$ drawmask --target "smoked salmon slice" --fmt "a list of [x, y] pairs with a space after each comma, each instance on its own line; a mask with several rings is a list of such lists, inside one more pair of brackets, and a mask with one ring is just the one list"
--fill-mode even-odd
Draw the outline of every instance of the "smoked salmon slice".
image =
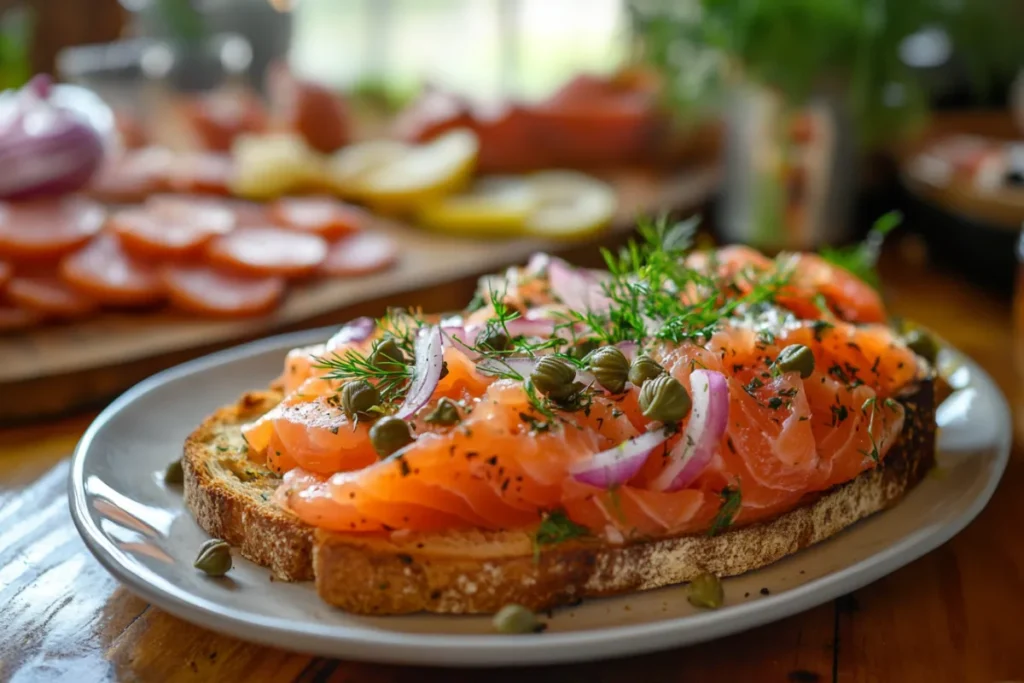
[[[886, 316], [878, 292], [852, 274], [811, 253], [772, 260], [746, 247], [729, 247], [709, 253], [671, 256], [649, 246], [634, 247], [610, 275], [576, 269], [556, 259], [535, 257], [528, 266], [482, 281], [475, 308], [437, 322], [408, 313], [363, 326], [352, 323], [328, 343], [292, 350], [277, 384], [285, 393], [278, 406], [243, 429], [252, 458], [285, 475], [276, 500], [301, 519], [320, 528], [348, 532], [535, 529], [556, 514], [579, 533], [599, 535], [612, 542], [707, 531], [770, 519], [879, 465], [901, 435], [908, 416], [898, 397], [931, 370], [883, 321]], [[375, 388], [376, 414], [350, 414], [344, 387], [355, 380]], [[379, 414], [402, 426], [408, 436], [392, 447], [375, 428]], [[364, 233], [334, 243], [321, 270], [337, 264], [342, 246]]]

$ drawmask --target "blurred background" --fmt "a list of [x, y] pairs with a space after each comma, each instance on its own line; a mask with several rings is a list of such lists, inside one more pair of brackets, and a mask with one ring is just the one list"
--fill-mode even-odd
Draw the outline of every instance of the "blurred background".
[[[221, 343], [322, 320], [329, 313], [445, 282], [470, 279], [540, 249], [576, 252], [580, 260], [595, 259], [596, 246], [623, 241], [639, 215], [702, 212], [704, 240], [749, 243], [770, 253], [848, 244], [862, 238], [875, 218], [895, 208], [904, 214], [902, 256], [974, 282], [999, 298], [1013, 295], [1024, 197], [1024, 4], [1008, 0], [183, 0], [4, 0], [0, 19], [0, 152], [8, 179], [0, 186], [7, 210], [0, 217], [0, 339], [65, 339], [70, 329], [95, 344], [132, 337], [140, 348], [120, 348], [128, 356]], [[161, 341], [143, 349], [146, 333]]]

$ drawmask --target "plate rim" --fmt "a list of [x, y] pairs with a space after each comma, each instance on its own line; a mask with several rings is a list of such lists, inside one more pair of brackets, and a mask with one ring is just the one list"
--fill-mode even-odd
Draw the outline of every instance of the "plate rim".
[[981, 382], [996, 399], [995, 459], [984, 487], [961, 515], [930, 531], [916, 529], [894, 544], [862, 560], [791, 589], [752, 602], [731, 606], [727, 609], [629, 625], [533, 635], [436, 634], [387, 631], [366, 627], [320, 624], [312, 619], [296, 629], [294, 619], [255, 616], [195, 595], [171, 583], [148, 568], [132, 563], [98, 527], [88, 512], [84, 469], [91, 445], [102, 429], [131, 402], [170, 383], [209, 369], [273, 351], [316, 343], [330, 336], [336, 325], [272, 336], [216, 352], [167, 369], [140, 382], [117, 398], [92, 421], [73, 452], [68, 479], [68, 497], [72, 520], [85, 545], [107, 571], [141, 597], [179, 618], [244, 640], [312, 654], [366, 661], [439, 666], [523, 666], [601, 659], [645, 653], [708, 640], [746, 630], [796, 614], [869, 584], [941, 546], [964, 528], [985, 508], [1003, 476], [1012, 448], [1012, 425], [1009, 404], [996, 383], [973, 359], [952, 347], [945, 350], [970, 369], [972, 382]]

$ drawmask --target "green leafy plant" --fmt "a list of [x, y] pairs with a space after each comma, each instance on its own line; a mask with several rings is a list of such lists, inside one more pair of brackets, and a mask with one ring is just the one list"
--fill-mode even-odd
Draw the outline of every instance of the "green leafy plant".
[[29, 7], [19, 5], [4, 11], [0, 18], [0, 89], [18, 88], [25, 84], [32, 75], [29, 53], [34, 24], [34, 15]]
[[[631, 13], [640, 48], [639, 58], [662, 72], [670, 86], [669, 100], [681, 108], [692, 98], [706, 98], [732, 80], [743, 79], [759, 83], [780, 93], [787, 102], [798, 107], [819, 92], [841, 93], [866, 142], [876, 141], [895, 134], [924, 110], [925, 86], [899, 57], [899, 45], [909, 36], [926, 27], [943, 30], [980, 88], [995, 74], [1020, 67], [1021, 53], [1019, 33], [1024, 17], [1020, 5], [1007, 0], [691, 0], [633, 0]], [[712, 55], [714, 69], [695, 89], [688, 74], [698, 54]]]

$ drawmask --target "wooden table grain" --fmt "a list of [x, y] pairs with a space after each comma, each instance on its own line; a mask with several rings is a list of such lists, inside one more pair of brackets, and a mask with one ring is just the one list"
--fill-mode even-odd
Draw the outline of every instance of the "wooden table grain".
[[[66, 497], [68, 456], [91, 416], [82, 416], [55, 423], [0, 431], [0, 680], [309, 681], [412, 683], [476, 681], [671, 681], [919, 682], [929, 683], [1024, 681], [1024, 449], [1018, 440], [1001, 486], [981, 516], [953, 540], [914, 563], [861, 590], [788, 619], [710, 643], [635, 658], [536, 669], [495, 671], [410, 668], [324, 659], [249, 644], [193, 626], [152, 607], [120, 586], [88, 553], [70, 521]], [[983, 364], [1016, 405], [1018, 380], [1012, 369], [1011, 307], [951, 277], [930, 270], [906, 243], [888, 247], [884, 267], [887, 296], [895, 313], [912, 317], [931, 327]]]

